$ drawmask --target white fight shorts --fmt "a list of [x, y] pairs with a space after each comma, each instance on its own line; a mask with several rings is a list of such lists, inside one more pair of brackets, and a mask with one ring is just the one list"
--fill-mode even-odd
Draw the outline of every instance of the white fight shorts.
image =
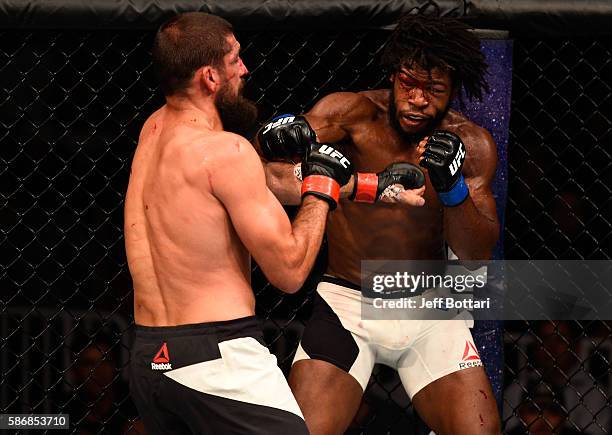
[[317, 359], [331, 363], [353, 376], [365, 391], [375, 363], [380, 363], [397, 370], [404, 387], [410, 398], [427, 385], [444, 376], [457, 371], [482, 365], [469, 328], [473, 322], [461, 318], [450, 320], [364, 320], [362, 316], [362, 296], [358, 286], [334, 277], [324, 276], [315, 291], [313, 313], [305, 328], [294, 362], [305, 359]]

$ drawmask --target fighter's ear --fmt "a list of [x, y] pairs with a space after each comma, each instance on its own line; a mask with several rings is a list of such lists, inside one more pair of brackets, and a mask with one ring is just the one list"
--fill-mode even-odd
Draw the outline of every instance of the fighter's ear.
[[204, 87], [208, 92], [213, 93], [217, 90], [220, 85], [220, 80], [221, 78], [218, 70], [210, 65], [207, 65], [200, 68], [196, 73], [196, 77], [199, 79], [200, 85]]

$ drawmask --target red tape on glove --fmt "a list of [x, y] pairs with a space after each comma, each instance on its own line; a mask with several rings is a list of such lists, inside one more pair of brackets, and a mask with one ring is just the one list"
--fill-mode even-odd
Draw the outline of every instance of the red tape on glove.
[[354, 196], [354, 202], [362, 202], [373, 203], [377, 200], [378, 176], [374, 173], [357, 173], [356, 188], [357, 189]]
[[340, 194], [340, 184], [330, 177], [319, 175], [310, 175], [303, 180], [301, 190], [302, 195], [309, 192], [317, 192], [327, 196], [334, 200], [337, 204]]

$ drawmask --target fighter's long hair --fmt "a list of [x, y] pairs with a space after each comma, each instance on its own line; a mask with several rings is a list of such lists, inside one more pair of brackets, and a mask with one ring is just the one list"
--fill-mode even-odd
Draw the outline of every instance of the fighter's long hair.
[[470, 27], [456, 19], [426, 15], [406, 15], [399, 21], [384, 50], [381, 61], [387, 73], [397, 72], [401, 66], [412, 67], [417, 66], [429, 71], [436, 68], [448, 69], [454, 90], [459, 91], [463, 88], [466, 97], [481, 99], [483, 92], [488, 92], [488, 86], [485, 78], [487, 67], [484, 56], [481, 51], [478, 37], [470, 31]]

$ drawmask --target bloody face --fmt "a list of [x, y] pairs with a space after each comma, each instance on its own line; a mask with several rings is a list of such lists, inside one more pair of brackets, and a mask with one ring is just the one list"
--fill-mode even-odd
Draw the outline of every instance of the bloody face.
[[402, 136], [413, 137], [422, 137], [435, 127], [448, 111], [452, 93], [451, 79], [448, 70], [435, 68], [430, 71], [417, 67], [402, 66], [391, 78], [393, 83], [390, 100], [389, 114], [392, 124]]

